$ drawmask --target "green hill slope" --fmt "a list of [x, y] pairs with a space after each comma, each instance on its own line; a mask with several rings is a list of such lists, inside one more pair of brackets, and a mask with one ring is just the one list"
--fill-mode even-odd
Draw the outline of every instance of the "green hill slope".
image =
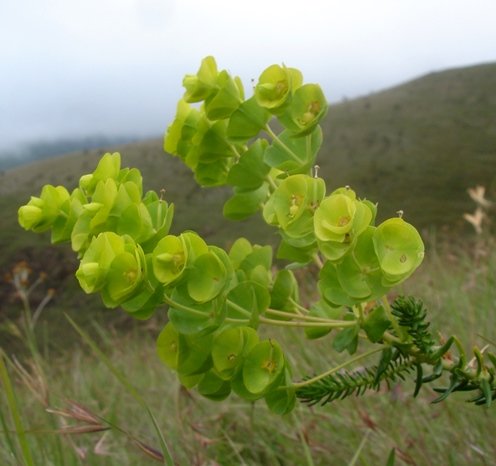
[[[361, 195], [379, 203], [382, 216], [391, 216], [399, 209], [405, 210], [405, 218], [421, 228], [462, 223], [461, 214], [474, 208], [466, 193], [467, 188], [476, 184], [496, 188], [496, 63], [430, 74], [394, 88], [365, 97], [333, 105], [324, 124], [325, 142], [318, 159], [320, 174], [332, 187], [349, 184]], [[30, 194], [37, 194], [44, 183], [75, 185], [80, 175], [92, 170], [101, 154], [107, 151], [121, 151], [125, 165], [136, 166], [142, 170], [146, 189], [165, 189], [165, 198], [176, 204], [175, 232], [190, 228], [197, 230], [211, 242], [223, 244], [241, 233], [257, 241], [270, 241], [275, 238], [274, 232], [255, 219], [238, 224], [222, 219], [221, 210], [229, 191], [218, 188], [203, 190], [196, 186], [190, 173], [178, 160], [163, 154], [160, 140], [70, 154], [3, 172], [0, 176], [0, 206], [3, 218], [0, 236], [0, 268], [20, 256], [19, 250], [47, 243], [31, 233], [23, 233], [16, 225], [16, 208], [26, 202]]]
[[329, 179], [332, 186], [348, 184], [378, 203], [383, 216], [391, 216], [399, 209], [405, 210], [405, 218], [421, 227], [447, 225], [451, 226], [460, 222], [462, 213], [474, 209], [465, 189], [476, 184], [482, 184], [494, 191], [496, 187], [496, 63], [430, 74], [391, 89], [370, 96], [339, 104], [330, 109], [324, 128], [326, 145], [321, 152], [319, 162], [324, 176]]

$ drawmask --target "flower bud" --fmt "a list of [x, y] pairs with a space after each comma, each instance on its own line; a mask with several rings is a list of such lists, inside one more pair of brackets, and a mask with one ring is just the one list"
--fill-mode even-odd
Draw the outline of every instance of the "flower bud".
[[279, 115], [279, 119], [285, 128], [299, 135], [308, 134], [323, 119], [327, 112], [328, 107], [327, 102], [320, 86], [313, 84], [305, 84], [297, 89], [294, 94], [291, 103], [283, 113]]
[[277, 65], [272, 65], [262, 72], [255, 90], [255, 97], [258, 104], [262, 107], [273, 111], [284, 105], [288, 100], [294, 90], [300, 86], [302, 82], [302, 75], [298, 70]]
[[18, 215], [18, 219], [19, 223], [24, 229], [28, 230], [33, 229], [33, 227], [37, 225], [41, 220], [43, 216], [43, 213], [41, 208], [34, 205], [29, 205], [29, 204], [19, 208]]
[[67, 209], [70, 196], [68, 192], [64, 187], [60, 186], [55, 187], [51, 185], [45, 185], [41, 192], [40, 197], [36, 197], [32, 196], [28, 204], [19, 208], [18, 213], [18, 220], [20, 225], [27, 230], [32, 230], [36, 232], [42, 232], [50, 229], [63, 210]]
[[186, 75], [183, 80], [183, 86], [185, 87], [186, 91], [184, 95], [184, 100], [190, 103], [199, 102], [206, 99], [215, 91], [215, 87], [218, 74], [217, 67], [215, 60], [211, 55], [203, 59], [200, 67], [196, 75]]

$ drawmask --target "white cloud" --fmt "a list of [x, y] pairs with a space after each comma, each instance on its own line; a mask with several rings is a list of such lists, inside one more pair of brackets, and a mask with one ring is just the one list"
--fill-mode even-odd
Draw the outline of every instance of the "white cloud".
[[367, 93], [435, 69], [496, 60], [496, 30], [493, 23], [496, 16], [496, 3], [492, 0], [375, 0], [255, 0], [247, 1], [225, 0], [3, 0], [0, 7], [0, 62], [6, 72], [0, 73], [0, 104], [3, 108], [0, 118], [0, 141], [52, 135], [70, 130], [85, 132], [118, 130], [144, 132], [147, 126], [152, 132], [165, 125], [161, 120], [174, 111], [175, 101], [181, 92], [181, 77], [196, 70], [202, 57], [213, 53], [221, 66], [242, 77], [246, 85], [271, 63], [282, 62], [302, 69], [307, 80], [322, 83], [330, 100]]

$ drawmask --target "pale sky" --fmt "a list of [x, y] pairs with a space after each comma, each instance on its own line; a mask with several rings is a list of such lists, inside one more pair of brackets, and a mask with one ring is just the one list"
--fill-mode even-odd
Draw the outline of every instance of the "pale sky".
[[160, 135], [169, 124], [182, 91], [181, 83], [184, 73], [195, 73], [203, 56], [214, 55], [220, 67], [242, 77], [246, 88], [269, 64], [282, 63], [302, 70], [306, 82], [319, 82], [331, 102], [380, 90], [433, 71], [479, 63], [496, 61], [496, 0], [249, 0], [0, 0], [0, 149], [30, 140], [102, 134], [139, 136]]

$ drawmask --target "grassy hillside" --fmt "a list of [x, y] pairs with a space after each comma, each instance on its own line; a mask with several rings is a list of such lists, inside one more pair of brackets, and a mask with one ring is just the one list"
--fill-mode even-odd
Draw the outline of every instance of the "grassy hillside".
[[421, 227], [447, 225], [451, 227], [460, 222], [462, 213], [473, 209], [473, 204], [465, 192], [468, 187], [479, 184], [496, 190], [496, 63], [434, 73], [385, 91], [331, 107], [323, 129], [327, 139], [319, 160], [323, 174], [333, 186], [348, 184], [378, 203], [383, 216], [392, 216], [399, 208], [404, 210], [406, 219]]
[[[421, 228], [463, 225], [462, 212], [473, 210], [473, 204], [466, 193], [467, 187], [482, 184], [495, 190], [496, 183], [496, 63], [434, 73], [385, 91], [332, 106], [324, 125], [325, 141], [319, 157], [320, 173], [331, 187], [348, 184], [361, 195], [379, 203], [381, 217], [392, 216], [399, 209], [405, 210], [405, 218]], [[68, 249], [47, 248], [48, 238], [24, 232], [17, 226], [16, 209], [47, 183], [75, 186], [81, 174], [92, 171], [102, 153], [109, 151], [121, 151], [124, 165], [137, 166], [142, 170], [146, 189], [165, 189], [167, 199], [177, 205], [173, 231], [196, 229], [210, 242], [226, 245], [233, 237], [243, 234], [258, 242], [270, 242], [276, 240], [275, 231], [268, 229], [257, 217], [239, 224], [225, 220], [221, 214], [223, 201], [229, 196], [229, 189], [200, 189], [194, 182], [190, 171], [177, 159], [164, 155], [159, 139], [146, 142], [79, 152], [0, 172], [0, 206], [2, 213], [2, 228], [0, 232], [0, 269], [3, 273], [16, 259], [28, 258], [36, 269], [49, 268], [58, 280], [74, 269], [75, 264]], [[70, 282], [58, 286], [75, 287], [74, 278], [69, 277]]]

